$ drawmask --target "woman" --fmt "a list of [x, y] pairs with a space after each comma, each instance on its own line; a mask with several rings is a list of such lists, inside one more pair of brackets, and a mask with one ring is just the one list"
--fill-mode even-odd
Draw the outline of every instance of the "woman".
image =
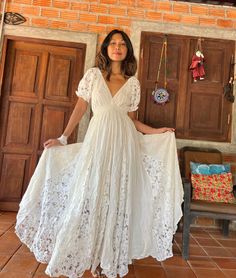
[[[97, 67], [88, 70], [79, 84], [77, 94], [79, 98], [66, 128], [62, 136], [56, 139], [50, 139], [44, 143], [45, 150], [36, 169], [26, 193], [23, 197], [17, 217], [16, 232], [20, 238], [34, 253], [39, 262], [49, 263], [45, 273], [55, 277], [63, 275], [73, 278], [81, 277], [86, 269], [90, 269], [94, 275], [99, 265], [107, 278], [124, 277], [128, 272], [128, 266], [134, 258], [143, 258], [151, 255], [161, 261], [172, 256], [172, 238], [181, 215], [182, 187], [179, 181], [179, 167], [175, 164], [175, 174], [178, 180], [178, 189], [173, 192], [171, 182], [162, 174], [167, 165], [150, 154], [150, 148], [145, 149], [148, 141], [150, 146], [159, 140], [152, 136], [144, 139], [141, 133], [150, 134], [157, 134], [175, 131], [171, 128], [152, 128], [142, 123], [135, 118], [140, 98], [140, 86], [138, 81], [134, 76], [137, 67], [131, 43], [127, 35], [123, 31], [113, 30], [106, 37], [97, 58]], [[74, 144], [59, 148], [50, 148], [54, 146], [66, 145], [67, 140], [85, 112], [90, 101], [93, 113], [83, 144]]]

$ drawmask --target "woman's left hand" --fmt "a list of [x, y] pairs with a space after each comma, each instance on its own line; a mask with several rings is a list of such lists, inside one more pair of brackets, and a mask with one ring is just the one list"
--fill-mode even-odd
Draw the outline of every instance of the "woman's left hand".
[[174, 128], [164, 127], [160, 128], [156, 128], [155, 130], [155, 133], [158, 134], [168, 132], [173, 132], [176, 130]]

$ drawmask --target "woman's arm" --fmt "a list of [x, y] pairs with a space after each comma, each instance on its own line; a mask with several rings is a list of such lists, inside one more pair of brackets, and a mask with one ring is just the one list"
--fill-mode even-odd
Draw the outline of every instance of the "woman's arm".
[[[63, 136], [68, 137], [70, 136], [72, 132], [79, 122], [86, 111], [87, 109], [88, 104], [83, 98], [79, 97], [74, 109], [71, 115], [68, 123], [63, 133]], [[44, 148], [49, 148], [53, 146], [57, 146], [62, 145], [58, 139], [48, 139], [44, 144]]]
[[129, 117], [132, 119], [137, 130], [141, 132], [141, 133], [148, 134], [158, 134], [163, 133], [168, 131], [173, 132], [176, 130], [173, 128], [169, 128], [165, 127], [161, 128], [153, 128], [143, 123], [136, 119], [136, 113], [135, 111], [133, 112], [128, 112]]

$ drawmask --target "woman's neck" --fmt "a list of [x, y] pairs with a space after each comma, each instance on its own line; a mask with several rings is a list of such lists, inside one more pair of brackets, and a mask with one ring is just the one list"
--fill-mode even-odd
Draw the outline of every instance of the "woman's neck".
[[114, 63], [113, 61], [111, 69], [111, 73], [114, 75], [118, 75], [122, 74], [121, 69], [121, 63]]

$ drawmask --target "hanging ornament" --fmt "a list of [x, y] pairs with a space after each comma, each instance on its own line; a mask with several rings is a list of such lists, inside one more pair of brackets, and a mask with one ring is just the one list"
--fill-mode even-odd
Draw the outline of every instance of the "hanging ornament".
[[[167, 62], [167, 36], [164, 37], [164, 38], [162, 47], [160, 60], [157, 74], [157, 78], [155, 84], [155, 88], [152, 93], [152, 98], [156, 104], [160, 104], [163, 105], [168, 102], [169, 102], [169, 94], [166, 88], [167, 86], [167, 78], [166, 74]], [[164, 71], [165, 69], [164, 76], [164, 86], [163, 88], [159, 88], [158, 86], [160, 71], [163, 59], [163, 53], [164, 55]]]
[[201, 39], [199, 38], [197, 43], [197, 47], [196, 51], [192, 57], [192, 61], [190, 67], [188, 68], [192, 71], [193, 81], [196, 82], [199, 80], [204, 80], [205, 77], [204, 62], [205, 61], [204, 56], [202, 52], [201, 41]]

